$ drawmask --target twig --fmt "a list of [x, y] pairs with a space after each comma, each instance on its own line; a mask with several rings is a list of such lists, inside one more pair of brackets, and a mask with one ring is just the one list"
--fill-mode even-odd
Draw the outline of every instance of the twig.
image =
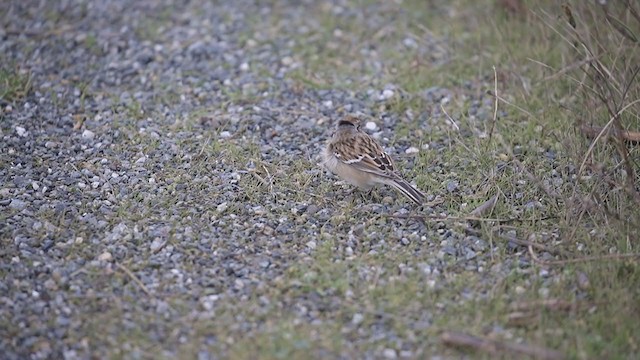
[[403, 215], [385, 214], [384, 216], [391, 218], [404, 219], [426, 220], [443, 221], [467, 221], [490, 222], [502, 223], [517, 222], [536, 221], [547, 220], [557, 218], [554, 216], [537, 219], [530, 219], [532, 220], [513, 218], [509, 219], [493, 218], [487, 218], [472, 216], [449, 216], [441, 217], [433, 215], [409, 215], [411, 214]]
[[511, 236], [506, 235], [498, 234], [498, 237], [521, 246], [535, 248], [539, 250], [554, 254], [560, 254], [563, 252], [559, 250], [552, 249], [544, 245], [527, 240], [521, 239]]
[[[542, 79], [542, 83], [547, 81], [556, 79], [556, 78], [565, 74], [577, 68], [579, 68], [587, 64], [596, 59], [592, 57], [587, 57], [585, 60], [578, 61], [563, 68], [559, 70], [555, 73]], [[553, 67], [531, 58], [526, 58], [530, 61], [555, 71]]]
[[442, 104], [440, 104], [440, 107], [441, 109], [448, 119], [453, 125], [458, 132], [460, 129], [456, 122], [455, 121], [448, 113]]
[[475, 348], [477, 350], [496, 355], [505, 352], [531, 356], [538, 359], [545, 359], [549, 360], [562, 359], [566, 358], [563, 353], [555, 350], [533, 345], [512, 343], [473, 336], [465, 333], [448, 331], [441, 335], [441, 339], [445, 345], [452, 346], [462, 346]]
[[537, 312], [515, 311], [508, 314], [506, 324], [511, 327], [512, 326], [525, 326], [529, 325], [535, 321], [537, 317], [541, 314]]
[[169, 240], [164, 240], [157, 248], [152, 251], [153, 254], [157, 254], [158, 253], [167, 245], [168, 241]]
[[535, 262], [544, 265], [563, 265], [573, 263], [588, 262], [592, 261], [609, 260], [620, 260], [627, 259], [640, 258], [640, 253], [614, 254], [595, 256], [590, 256], [571, 259], [563, 260], [547, 261], [539, 259], [533, 250], [533, 246], [528, 246], [528, 250], [530, 255]]
[[494, 98], [494, 111], [489, 134], [489, 138], [491, 141], [495, 127], [497, 119], [498, 103], [498, 88], [497, 71], [495, 65], [493, 66], [494, 76], [494, 92], [496, 96]]
[[249, 173], [257, 179], [261, 184], [261, 185], [266, 186], [268, 185], [268, 182], [261, 176], [255, 172], [256, 171], [252, 169], [248, 169], [247, 172]]
[[[588, 149], [584, 156], [583, 160], [577, 173], [579, 177], [583, 171], [588, 158], [592, 153], [595, 146], [599, 139], [603, 136], [606, 131], [623, 112], [630, 107], [640, 102], [640, 99], [636, 99], [635, 101], [631, 102], [625, 106], [621, 109], [615, 114], [611, 118], [594, 139]], [[571, 196], [575, 195], [576, 189], [578, 187], [574, 187], [574, 192]]]
[[489, 213], [492, 211], [496, 204], [498, 199], [500, 195], [496, 194], [488, 200], [483, 203], [470, 212], [469, 215], [474, 216], [481, 216], [482, 214]]
[[127, 268], [121, 264], [116, 262], [115, 264], [117, 268], [121, 270], [135, 282], [141, 289], [144, 292], [150, 297], [152, 297], [152, 295], [150, 292], [142, 282]]
[[263, 164], [262, 165], [262, 166], [266, 173], [269, 180], [269, 185], [270, 191], [274, 196], [275, 198], [275, 194], [273, 190], [273, 179], [267, 167]]
[[563, 311], [567, 311], [575, 309], [581, 307], [588, 307], [593, 305], [592, 303], [582, 302], [574, 302], [558, 299], [546, 299], [548, 300], [534, 301], [529, 301], [514, 303], [509, 307], [514, 311], [527, 311], [536, 310], [540, 308], [545, 308], [551, 310]]
[[[617, 131], [616, 135], [621, 137], [624, 140], [630, 142], [640, 142], [640, 132], [634, 132], [625, 130], [623, 131]], [[586, 135], [591, 138], [595, 138], [601, 131], [602, 133], [603, 128], [594, 126], [582, 125], [580, 128], [582, 132]]]
[[534, 117], [530, 112], [519, 106], [510, 102], [494, 93], [492, 93], [494, 92], [490, 90], [486, 92], [488, 95], [493, 96], [497, 99], [513, 107], [514, 107], [525, 114], [530, 118], [534, 118]]
[[207, 139], [202, 146], [197, 156], [198, 157], [199, 157], [204, 153], [206, 146], [210, 143], [211, 137], [211, 135], [210, 134], [207, 138]]

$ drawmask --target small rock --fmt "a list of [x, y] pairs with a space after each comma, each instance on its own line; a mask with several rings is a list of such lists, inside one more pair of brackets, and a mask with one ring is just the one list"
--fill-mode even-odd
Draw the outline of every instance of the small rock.
[[243, 281], [240, 279], [235, 279], [234, 284], [234, 288], [237, 290], [241, 290], [243, 289], [245, 285]]
[[282, 65], [287, 66], [289, 66], [293, 64], [293, 60], [290, 56], [286, 56], [281, 59], [281, 61]]
[[17, 199], [12, 199], [9, 205], [10, 208], [15, 210], [20, 211], [26, 208], [27, 207], [27, 203], [24, 201]]
[[358, 325], [363, 322], [364, 318], [364, 316], [360, 313], [355, 313], [352, 318], [352, 321], [351, 321], [353, 325]]
[[544, 278], [548, 278], [550, 275], [549, 271], [546, 269], [541, 269], [539, 272], [539, 276]]
[[47, 279], [44, 283], [44, 285], [46, 289], [54, 291], [57, 290], [57, 286], [56, 282], [52, 279], [50, 278], [51, 279]]
[[468, 248], [466, 248], [465, 251], [465, 258], [466, 260], [470, 260], [476, 257], [477, 255], [477, 253], [472, 250]]
[[215, 294], [205, 296], [199, 300], [201, 303], [203, 308], [208, 311], [212, 310], [216, 301], [219, 299], [219, 295]]
[[113, 258], [111, 253], [107, 251], [104, 252], [98, 256], [98, 260], [101, 261], [108, 262], [112, 261]]
[[227, 138], [231, 137], [231, 133], [228, 131], [223, 131], [220, 133], [220, 137], [223, 138]]
[[365, 127], [367, 130], [374, 131], [378, 129], [378, 127], [376, 123], [372, 121], [368, 121], [365, 125]]
[[93, 140], [95, 137], [95, 133], [89, 130], [84, 130], [82, 134], [82, 138], [88, 140]]
[[[413, 358], [413, 352], [408, 350], [403, 350], [401, 351], [400, 352], [400, 357], [403, 358]], [[434, 356], [433, 358], [432, 356], [432, 360], [435, 360]]]
[[248, 71], [250, 67], [248, 63], [247, 62], [243, 62], [240, 66], [239, 69], [242, 71]]
[[155, 253], [157, 251], [163, 246], [165, 242], [160, 238], [158, 237], [154, 239], [150, 245], [150, 250]]
[[456, 190], [457, 190], [459, 184], [458, 181], [453, 180], [448, 182], [446, 187], [448, 192], [453, 192]]
[[313, 240], [308, 242], [307, 241], [306, 246], [312, 250], [314, 250], [315, 249], [317, 245], [315, 241], [314, 242]]
[[228, 207], [228, 206], [227, 202], [222, 202], [224, 203], [219, 204], [216, 209], [220, 213], [224, 212]]
[[309, 215], [313, 215], [317, 213], [319, 209], [317, 209], [319, 208], [315, 205], [312, 204], [308, 206], [305, 212]]
[[16, 126], [15, 129], [18, 136], [23, 137], [27, 136], [27, 132], [25, 128], [20, 126]]
[[391, 98], [395, 95], [394, 91], [389, 89], [384, 89], [386, 90], [383, 90], [379, 97], [379, 100], [386, 100]]
[[582, 290], [586, 290], [590, 288], [590, 281], [587, 275], [583, 272], [578, 272], [577, 275], [577, 279], [578, 287]]
[[419, 149], [415, 147], [410, 147], [405, 150], [406, 155], [407, 154], [414, 154], [419, 152]]
[[389, 348], [383, 350], [383, 357], [387, 359], [395, 359], [397, 358], [397, 354], [396, 350]]

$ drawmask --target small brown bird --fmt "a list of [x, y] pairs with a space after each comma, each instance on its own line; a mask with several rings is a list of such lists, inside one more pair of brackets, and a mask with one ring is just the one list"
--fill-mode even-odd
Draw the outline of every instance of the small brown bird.
[[418, 205], [422, 204], [426, 195], [404, 180], [397, 172], [392, 160], [378, 143], [360, 128], [360, 118], [349, 116], [338, 122], [336, 130], [328, 142], [323, 155], [325, 167], [349, 183], [367, 191], [377, 184], [385, 184], [394, 187]]

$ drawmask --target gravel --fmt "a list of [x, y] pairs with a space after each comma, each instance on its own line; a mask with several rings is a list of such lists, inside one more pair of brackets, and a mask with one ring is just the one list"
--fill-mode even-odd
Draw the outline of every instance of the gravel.
[[[229, 334], [259, 333], [269, 324], [248, 314], [269, 314], [268, 309], [299, 308], [288, 316], [311, 325], [339, 321], [341, 326], [362, 327], [348, 348], [387, 339], [386, 347], [366, 351], [365, 357], [408, 358], [421, 353], [419, 341], [401, 338], [383, 321], [371, 323], [363, 312], [336, 321], [333, 316], [348, 299], [348, 291], [310, 292], [290, 299], [287, 288], [300, 288], [294, 284], [281, 285], [289, 270], [309, 263], [325, 250], [341, 263], [355, 257], [409, 254], [412, 262], [401, 268], [367, 267], [354, 269], [363, 280], [385, 282], [394, 276], [421, 273], [433, 288], [444, 288], [443, 276], [449, 260], [462, 261], [464, 269], [488, 268], [489, 247], [484, 239], [463, 234], [444, 223], [430, 229], [423, 222], [387, 219], [385, 215], [403, 216], [415, 210], [388, 188], [378, 190], [379, 201], [355, 193], [317, 166], [320, 149], [333, 122], [344, 112], [360, 112], [372, 118], [365, 126], [410, 170], [419, 151], [438, 152], [450, 145], [445, 136], [422, 147], [417, 134], [395, 138], [390, 130], [403, 121], [402, 115], [374, 109], [407, 95], [396, 86], [371, 77], [344, 79], [354, 87], [302, 88], [289, 75], [305, 65], [299, 47], [315, 39], [321, 25], [304, 7], [285, 2], [274, 8], [251, 1], [206, 2], [136, 1], [113, 0], [101, 2], [73, 1], [11, 1], [1, 4], [0, 60], [32, 76], [32, 90], [17, 103], [4, 104], [1, 126], [0, 207], [1, 219], [0, 345], [5, 359], [34, 358], [143, 357], [146, 346], [169, 358], [180, 354], [181, 345], [200, 335], [193, 325], [229, 311], [238, 316], [227, 323]], [[433, 111], [413, 115], [424, 131], [446, 125], [438, 106], [455, 95], [450, 89], [431, 87], [416, 94], [433, 105]], [[407, 35], [397, 46], [431, 55], [435, 63], [447, 58], [440, 39], [424, 42]], [[460, 180], [444, 179], [438, 192], [470, 193]], [[367, 26], [378, 29], [386, 11], [385, 6], [371, 6]], [[474, 98], [471, 115], [488, 118], [493, 103]], [[356, 16], [342, 1], [321, 6], [339, 16]], [[224, 337], [203, 336], [204, 345], [223, 350], [229, 344]], [[447, 171], [446, 165], [435, 161], [425, 171], [436, 175]], [[365, 54], [359, 61], [375, 68], [383, 59]], [[205, 348], [196, 350], [198, 358], [212, 358]], [[363, 225], [372, 216], [382, 224]], [[528, 201], [526, 209], [542, 206]], [[347, 36], [337, 28], [333, 36]], [[561, 186], [561, 178], [548, 185]], [[430, 207], [426, 213], [445, 210]], [[351, 213], [343, 210], [358, 203]]]

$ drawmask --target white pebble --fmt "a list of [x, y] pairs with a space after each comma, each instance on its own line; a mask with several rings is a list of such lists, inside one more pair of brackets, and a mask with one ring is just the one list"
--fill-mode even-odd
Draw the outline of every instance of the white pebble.
[[281, 61], [284, 66], [291, 66], [289, 65], [293, 64], [293, 59], [291, 57], [287, 56], [281, 59]]
[[90, 140], [94, 139], [95, 135], [94, 132], [93, 132], [89, 130], [84, 130], [82, 134], [82, 138], [89, 140]]
[[395, 95], [394, 91], [389, 89], [384, 89], [386, 90], [383, 90], [379, 98], [381, 100], [386, 100], [391, 98]]
[[204, 310], [208, 311], [212, 310], [214, 306], [216, 301], [218, 300], [219, 296], [214, 294], [215, 295], [210, 295], [203, 297], [200, 301]]
[[16, 126], [15, 129], [18, 135], [18, 136], [23, 137], [27, 136], [27, 133], [25, 128], [20, 126]]
[[240, 68], [241, 71], [248, 71], [249, 69], [250, 68], [248, 63], [246, 62], [245, 62], [241, 64], [239, 68]]
[[323, 102], [323, 106], [327, 107], [328, 108], [329, 108], [333, 107], [333, 102], [330, 100], [328, 100]]
[[220, 213], [224, 212], [228, 207], [228, 206], [227, 202], [222, 202], [224, 203], [219, 204], [216, 209]]
[[419, 149], [415, 147], [410, 147], [405, 150], [406, 155], [407, 154], [414, 154], [419, 152]]
[[106, 251], [108, 252], [104, 252], [98, 256], [98, 260], [101, 261], [108, 262], [112, 260], [113, 258], [110, 252]]
[[397, 357], [397, 353], [394, 349], [388, 348], [384, 350], [383, 353], [384, 358], [389, 359], [396, 359]]
[[39, 189], [39, 185], [36, 183], [38, 182], [32, 181], [31, 185], [33, 189], [37, 191]]
[[378, 128], [376, 123], [372, 121], [368, 121], [365, 125], [365, 127], [367, 130], [374, 131]]
[[351, 247], [347, 246], [345, 250], [346, 255], [348, 256], [352, 256], [354, 253], [353, 249]]
[[156, 252], [158, 250], [163, 246], [164, 242], [161, 238], [158, 237], [154, 239], [150, 245], [150, 249], [152, 252]]
[[232, 134], [228, 131], [223, 131], [220, 133], [220, 137], [225, 138], [229, 138], [231, 135]]
[[355, 313], [353, 316], [352, 321], [351, 321], [354, 325], [358, 325], [363, 322], [364, 318], [364, 316], [360, 313]]
[[310, 241], [306, 243], [306, 245], [309, 249], [314, 250], [316, 247], [317, 246], [315, 241]]

